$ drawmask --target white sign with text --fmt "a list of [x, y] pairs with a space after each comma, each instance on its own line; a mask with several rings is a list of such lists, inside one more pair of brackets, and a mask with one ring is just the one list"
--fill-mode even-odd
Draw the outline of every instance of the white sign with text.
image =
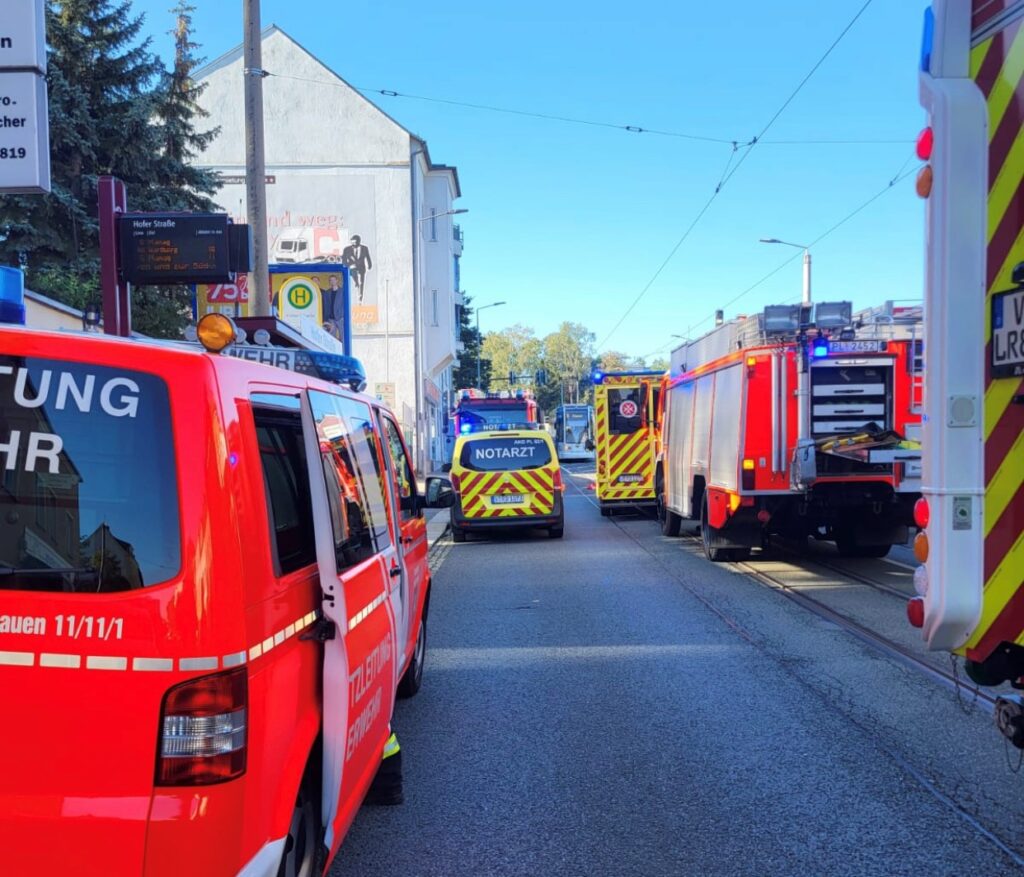
[[47, 92], [45, 77], [32, 71], [22, 72], [0, 71], [0, 193], [45, 193], [50, 191], [50, 169]]
[[0, 18], [0, 68], [34, 69], [45, 74], [47, 61], [45, 39], [45, 0], [2, 0], [3, 14]]

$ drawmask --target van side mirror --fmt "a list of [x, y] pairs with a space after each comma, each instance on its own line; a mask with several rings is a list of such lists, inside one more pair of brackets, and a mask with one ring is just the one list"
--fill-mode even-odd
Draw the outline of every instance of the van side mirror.
[[591, 439], [587, 439], [585, 443], [585, 447], [587, 451], [594, 451], [596, 447], [594, 443]]
[[454, 505], [456, 497], [452, 483], [448, 479], [437, 476], [431, 476], [426, 479], [426, 485], [425, 508], [448, 508]]

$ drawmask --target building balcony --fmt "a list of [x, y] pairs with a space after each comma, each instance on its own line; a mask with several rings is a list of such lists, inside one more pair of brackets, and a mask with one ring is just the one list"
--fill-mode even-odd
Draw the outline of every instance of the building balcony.
[[461, 228], [458, 224], [453, 223], [453, 255], [457, 257], [461, 256], [463, 252], [463, 246], [464, 240]]

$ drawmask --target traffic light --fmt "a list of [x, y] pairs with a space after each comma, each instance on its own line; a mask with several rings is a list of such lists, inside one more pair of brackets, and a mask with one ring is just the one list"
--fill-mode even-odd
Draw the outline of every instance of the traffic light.
[[514, 371], [510, 370], [508, 374], [508, 383], [511, 388], [516, 382], [516, 375]]
[[547, 374], [545, 369], [541, 369], [536, 372], [535, 377], [535, 384], [538, 386], [544, 386], [547, 382]]

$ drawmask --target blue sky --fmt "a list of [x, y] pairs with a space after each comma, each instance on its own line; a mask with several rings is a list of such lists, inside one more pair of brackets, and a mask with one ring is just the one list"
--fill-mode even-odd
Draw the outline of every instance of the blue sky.
[[[599, 344], [642, 356], [665, 351], [695, 323], [707, 328], [710, 315], [793, 255], [793, 262], [726, 310], [729, 316], [800, 297], [800, 251], [757, 243], [762, 236], [809, 243], [885, 186], [901, 170], [913, 170], [913, 142], [924, 118], [917, 101], [917, 65], [924, 0], [874, 0], [733, 176], [645, 296], [617, 330], [611, 331], [712, 194], [733, 149], [726, 145], [494, 113], [414, 100], [370, 95], [384, 110], [429, 142], [433, 160], [459, 167], [466, 242], [461, 283], [478, 304], [509, 302], [480, 316], [483, 331], [523, 322], [543, 335], [564, 320], [582, 321], [596, 333]], [[689, 0], [636, 0], [629, 4], [592, 0], [416, 3], [400, 0], [338, 4], [263, 0], [263, 25], [277, 24], [355, 86], [746, 142], [762, 128], [862, 6], [865, 0], [737, 0], [729, 5]], [[857, 306], [922, 297], [923, 213], [911, 176], [812, 249], [814, 298], [821, 300], [852, 299]], [[196, 39], [210, 60], [241, 42], [241, 0], [194, 0]], [[171, 0], [133, 0], [160, 55], [170, 58]], [[781, 144], [771, 140], [871, 140], [885, 143]]]

